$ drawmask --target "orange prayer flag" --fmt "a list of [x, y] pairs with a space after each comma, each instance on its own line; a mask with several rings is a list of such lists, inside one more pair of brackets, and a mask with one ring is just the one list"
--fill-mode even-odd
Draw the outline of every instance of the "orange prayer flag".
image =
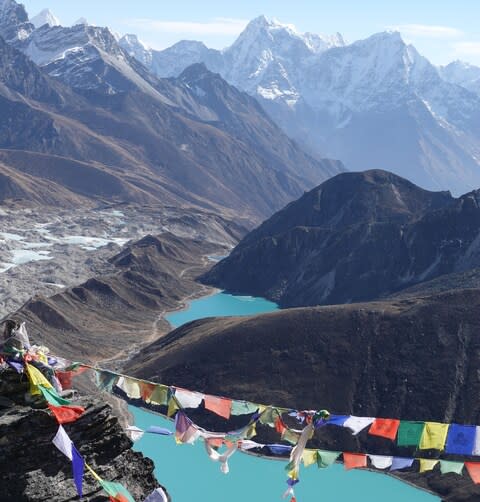
[[139, 386], [140, 388], [141, 399], [145, 401], [150, 398], [154, 391], [156, 386], [155, 384], [148, 383], [144, 382], [140, 382]]
[[480, 484], [480, 462], [465, 462], [464, 466], [465, 465], [472, 480], [475, 484]]
[[64, 424], [74, 422], [84, 413], [85, 409], [79, 406], [54, 406], [49, 403], [48, 407], [56, 419], [59, 424]]
[[344, 466], [346, 470], [358, 468], [362, 468], [367, 467], [367, 457], [365, 454], [351, 453], [343, 453]]
[[207, 440], [210, 446], [219, 448], [221, 447], [223, 443], [223, 439], [221, 438], [212, 438]]
[[388, 419], [376, 418], [369, 430], [369, 434], [384, 437], [393, 440], [395, 440], [400, 423], [400, 420], [396, 419]]
[[205, 409], [209, 410], [226, 419], [230, 419], [232, 400], [230, 399], [222, 398], [214, 396], [206, 395], [204, 397]]

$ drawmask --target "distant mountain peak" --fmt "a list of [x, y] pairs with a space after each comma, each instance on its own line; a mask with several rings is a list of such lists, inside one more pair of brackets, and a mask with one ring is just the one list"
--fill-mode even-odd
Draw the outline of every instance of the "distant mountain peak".
[[87, 19], [83, 17], [80, 18], [72, 24], [72, 26], [81, 25], [89, 25], [89, 23]]
[[30, 20], [33, 25], [38, 28], [44, 25], [47, 25], [51, 27], [61, 25], [59, 20], [48, 8], [42, 10], [35, 16]]

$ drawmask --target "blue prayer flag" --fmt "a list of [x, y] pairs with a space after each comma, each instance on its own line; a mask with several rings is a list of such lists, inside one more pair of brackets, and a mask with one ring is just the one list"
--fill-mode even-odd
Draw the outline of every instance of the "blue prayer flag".
[[475, 441], [476, 427], [474, 426], [451, 424], [449, 429], [446, 446], [446, 452], [450, 454], [468, 455], [472, 455], [474, 449]]
[[83, 495], [83, 488], [82, 488], [84, 469], [84, 460], [73, 444], [72, 445], [72, 467], [74, 480], [78, 495], [81, 499]]

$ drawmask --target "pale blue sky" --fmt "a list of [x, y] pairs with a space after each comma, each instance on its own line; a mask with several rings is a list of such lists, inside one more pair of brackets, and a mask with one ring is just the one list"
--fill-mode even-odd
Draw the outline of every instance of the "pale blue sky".
[[406, 41], [414, 44], [418, 50], [436, 64], [445, 64], [455, 59], [460, 59], [480, 66], [480, 0], [305, 0], [186, 0], [180, 1], [166, 0], [22, 0], [30, 14], [34, 15], [43, 8], [48, 6], [64, 25], [69, 25], [80, 17], [85, 17], [92, 24], [107, 26], [120, 33], [135, 33], [150, 46], [160, 49], [167, 47], [182, 39], [203, 40], [209, 47], [222, 48], [231, 44], [249, 20], [261, 14], [277, 18], [280, 22], [292, 24], [301, 32], [308, 31], [323, 34], [330, 34], [338, 31], [350, 42], [387, 29], [398, 29]]

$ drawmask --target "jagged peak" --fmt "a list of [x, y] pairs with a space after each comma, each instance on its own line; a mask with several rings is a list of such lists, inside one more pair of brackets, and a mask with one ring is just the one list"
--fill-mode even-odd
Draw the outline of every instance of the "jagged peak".
[[119, 42], [126, 43], [126, 44], [131, 45], [139, 46], [145, 50], [150, 50], [150, 47], [145, 43], [141, 40], [140, 40], [136, 34], [126, 34], [119, 38]]
[[80, 18], [72, 24], [73, 25], [71, 26], [82, 25], [88, 26], [89, 24], [88, 20], [86, 18], [82, 17]]
[[37, 28], [38, 28], [44, 25], [53, 26], [59, 26], [60, 22], [58, 18], [49, 10], [51, 9], [46, 8], [41, 11], [29, 21]]

